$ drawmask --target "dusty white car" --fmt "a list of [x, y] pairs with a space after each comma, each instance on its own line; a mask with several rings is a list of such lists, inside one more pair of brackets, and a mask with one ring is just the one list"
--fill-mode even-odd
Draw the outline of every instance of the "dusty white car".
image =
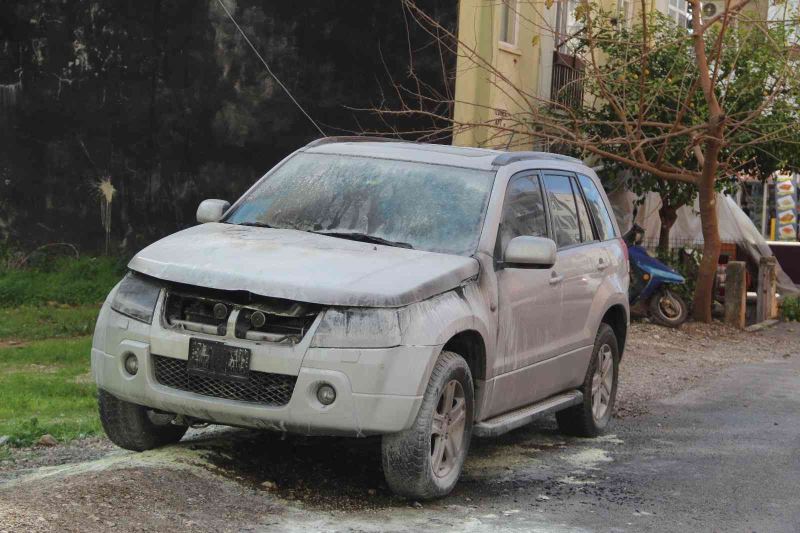
[[189, 425], [203, 422], [317, 435], [382, 436], [383, 469], [390, 488], [399, 494], [423, 500], [448, 494], [457, 481], [473, 435], [494, 436], [518, 427], [543, 414], [555, 412], [561, 430], [574, 435], [595, 436], [608, 425], [614, 404], [618, 371], [629, 321], [627, 252], [596, 174], [576, 159], [548, 153], [512, 152], [350, 138], [326, 138], [309, 144], [283, 160], [231, 206], [222, 200], [204, 200], [196, 216], [201, 224], [165, 238], [142, 250], [129, 264], [130, 272], [110, 293], [98, 318], [91, 355], [102, 423], [110, 439], [123, 448], [141, 451], [180, 440]]

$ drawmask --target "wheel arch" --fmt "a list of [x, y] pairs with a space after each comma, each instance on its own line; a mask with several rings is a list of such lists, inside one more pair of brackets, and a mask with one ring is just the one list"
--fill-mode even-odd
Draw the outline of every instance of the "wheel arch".
[[486, 346], [482, 336], [477, 330], [465, 330], [457, 333], [448, 340], [443, 347], [443, 351], [450, 351], [458, 354], [464, 358], [468, 365], [472, 374], [473, 380], [486, 380]]
[[624, 352], [626, 342], [628, 326], [628, 310], [621, 304], [614, 304], [607, 309], [602, 317], [601, 322], [609, 325], [613, 330], [617, 339], [620, 357], [621, 358]]
[[486, 344], [483, 337], [479, 331], [470, 329], [461, 331], [452, 336], [444, 345], [442, 351], [449, 351], [460, 355], [466, 362], [472, 375], [475, 397], [474, 405], [475, 409], [474, 415], [476, 420], [479, 420], [479, 413], [485, 399], [486, 389], [486, 381], [487, 361]]

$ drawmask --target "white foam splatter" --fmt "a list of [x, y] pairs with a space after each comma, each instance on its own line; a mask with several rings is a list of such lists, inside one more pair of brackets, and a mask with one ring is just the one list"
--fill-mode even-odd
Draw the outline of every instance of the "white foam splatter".
[[589, 448], [567, 456], [563, 458], [569, 463], [575, 467], [583, 469], [597, 469], [599, 464], [604, 463], [613, 462], [612, 458], [605, 450], [597, 448]]

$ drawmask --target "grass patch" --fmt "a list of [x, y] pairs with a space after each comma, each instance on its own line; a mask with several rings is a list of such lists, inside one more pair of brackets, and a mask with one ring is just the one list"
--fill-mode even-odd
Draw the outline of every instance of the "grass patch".
[[[31, 445], [48, 432], [61, 442], [99, 433], [101, 429], [97, 412], [96, 388], [90, 374], [91, 335], [102, 300], [125, 273], [124, 263], [114, 258], [91, 258], [39, 257], [25, 268], [15, 269], [0, 267], [0, 436], [9, 436], [8, 444], [12, 446]], [[13, 339], [23, 344], [11, 345], [1, 341]], [[0, 445], [0, 458], [8, 449]]]
[[77, 305], [95, 304], [103, 301], [108, 293], [124, 274], [125, 270], [124, 265], [119, 259], [106, 257], [94, 258], [86, 257], [77, 259], [61, 257], [39, 265], [34, 268], [0, 270], [0, 308], [24, 305], [45, 305], [53, 302], [62, 304]]
[[13, 308], [0, 308], [0, 342], [4, 339], [12, 339], [21, 341], [45, 339], [49, 338], [83, 336], [92, 334], [99, 310], [99, 304], [92, 304], [73, 307], [63, 305], [36, 306], [26, 305]]
[[44, 434], [49, 433], [62, 442], [99, 433], [101, 429], [97, 413], [96, 396], [96, 387], [90, 375], [90, 356], [91, 340], [89, 336], [65, 340], [54, 339], [34, 341], [26, 345], [0, 348], [0, 435], [7, 435], [11, 446], [21, 446], [33, 444]]

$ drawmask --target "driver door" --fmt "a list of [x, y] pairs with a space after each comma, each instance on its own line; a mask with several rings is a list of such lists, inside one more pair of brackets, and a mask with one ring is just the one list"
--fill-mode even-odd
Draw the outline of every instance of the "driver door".
[[[500, 413], [535, 401], [537, 396], [535, 383], [527, 378], [527, 373], [520, 370], [556, 355], [559, 344], [558, 326], [562, 320], [561, 309], [562, 289], [560, 279], [551, 268], [522, 268], [505, 266], [498, 269], [496, 273], [498, 286], [498, 334], [497, 345], [504, 358], [504, 364], [495, 386], [489, 415]], [[537, 173], [526, 173], [513, 177], [509, 182], [504, 203], [495, 252], [495, 257], [501, 259], [508, 243], [512, 238], [523, 235], [549, 238], [548, 221], [541, 181]]]

